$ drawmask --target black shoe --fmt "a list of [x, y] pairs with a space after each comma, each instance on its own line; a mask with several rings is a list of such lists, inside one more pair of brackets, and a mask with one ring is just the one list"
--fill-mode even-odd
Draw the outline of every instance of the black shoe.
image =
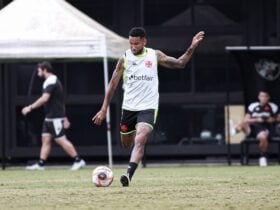
[[123, 187], [128, 187], [130, 182], [130, 180], [128, 174], [123, 174], [120, 179], [120, 181]]

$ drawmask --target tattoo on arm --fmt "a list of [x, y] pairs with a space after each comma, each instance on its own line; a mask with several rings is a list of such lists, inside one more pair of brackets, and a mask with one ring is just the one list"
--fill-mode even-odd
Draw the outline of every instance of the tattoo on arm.
[[118, 69], [116, 68], [113, 73], [111, 79], [112, 82], [118, 75]]
[[193, 52], [194, 52], [194, 48], [190, 47], [189, 47], [186, 52], [186, 53], [188, 56], [192, 56]]
[[173, 57], [168, 56], [164, 59], [163, 63], [164, 61], [165, 66], [171, 68], [175, 68], [177, 64], [177, 59]]
[[160, 65], [167, 68], [174, 68], [175, 64], [176, 66], [177, 59], [173, 57], [168, 56], [162, 52], [160, 51], [156, 51], [158, 59], [158, 61], [159, 65]]
[[192, 47], [189, 47], [185, 53], [178, 59], [181, 64], [185, 66], [191, 58], [193, 54], [194, 50]]
[[165, 55], [163, 52], [159, 51], [158, 52], [157, 51], [158, 55], [159, 64], [167, 68], [184, 68], [185, 66], [191, 58], [194, 52], [194, 48], [190, 47], [189, 47], [185, 53], [181, 56], [178, 59], [170, 56]]

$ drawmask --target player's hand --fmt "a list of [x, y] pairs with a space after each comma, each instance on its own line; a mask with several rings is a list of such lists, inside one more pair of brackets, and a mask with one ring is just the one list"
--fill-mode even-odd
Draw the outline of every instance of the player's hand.
[[93, 120], [94, 124], [98, 125], [102, 125], [101, 124], [105, 118], [106, 116], [106, 111], [101, 110], [92, 118], [92, 122]]
[[195, 48], [197, 47], [199, 43], [203, 40], [205, 33], [204, 31], [201, 31], [199, 32], [193, 37], [191, 46]]
[[266, 122], [270, 123], [274, 123], [275, 119], [272, 117], [270, 117], [266, 119]]
[[71, 125], [71, 124], [68, 118], [66, 117], [65, 116], [63, 123], [64, 130], [65, 129], [69, 129]]
[[23, 111], [21, 111], [24, 116], [25, 116], [32, 111], [31, 108], [31, 106], [26, 106], [21, 110]]
[[265, 121], [263, 118], [259, 117], [255, 119], [257, 120], [256, 121], [259, 123], [261, 123]]

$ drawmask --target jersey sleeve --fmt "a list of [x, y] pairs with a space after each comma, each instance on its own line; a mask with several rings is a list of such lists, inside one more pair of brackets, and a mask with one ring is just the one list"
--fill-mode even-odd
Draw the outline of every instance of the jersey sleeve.
[[45, 81], [43, 84], [43, 93], [49, 93], [51, 94], [54, 90], [56, 87], [57, 78], [56, 76], [52, 76], [50, 77], [46, 80]]
[[258, 107], [258, 103], [252, 103], [248, 106], [247, 113], [248, 114], [252, 115], [252, 113], [253, 113], [255, 108], [256, 108], [257, 105]]
[[272, 113], [274, 116], [278, 114], [279, 114], [279, 110], [278, 106], [274, 103], [269, 103], [271, 107], [272, 111]]
[[55, 88], [55, 84], [49, 84], [51, 85], [47, 85], [45, 88], [44, 86], [43, 93], [47, 93], [51, 94], [54, 90]]

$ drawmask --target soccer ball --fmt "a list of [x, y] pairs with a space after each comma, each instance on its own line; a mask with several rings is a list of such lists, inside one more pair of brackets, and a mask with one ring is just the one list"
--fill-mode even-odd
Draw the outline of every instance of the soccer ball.
[[97, 187], [106, 187], [110, 186], [110, 185], [113, 181], [114, 175], [113, 177], [113, 172], [109, 167], [103, 166], [99, 166], [95, 168], [92, 173], [92, 180], [93, 184]]

